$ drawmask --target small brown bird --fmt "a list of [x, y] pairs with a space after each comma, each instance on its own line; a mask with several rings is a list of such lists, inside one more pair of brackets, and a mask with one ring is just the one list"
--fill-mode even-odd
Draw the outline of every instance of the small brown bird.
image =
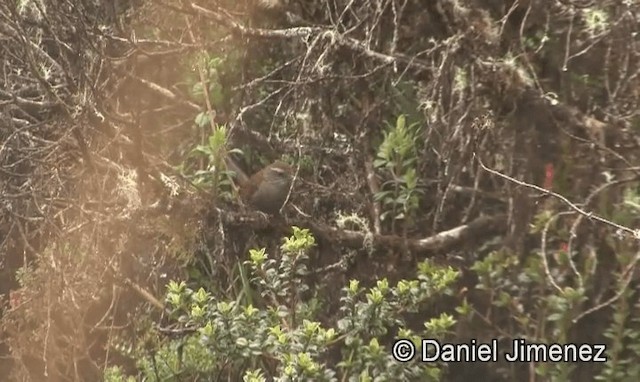
[[253, 175], [245, 182], [240, 185], [240, 195], [244, 202], [258, 210], [268, 214], [277, 214], [285, 203], [290, 189], [292, 179], [293, 171], [292, 167], [281, 161], [276, 161]]

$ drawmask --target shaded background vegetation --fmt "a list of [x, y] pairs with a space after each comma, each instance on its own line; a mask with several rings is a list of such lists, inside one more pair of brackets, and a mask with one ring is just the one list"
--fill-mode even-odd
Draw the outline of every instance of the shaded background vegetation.
[[[456, 316], [456, 327], [443, 339], [454, 341], [525, 338], [538, 342], [608, 343], [608, 364], [543, 365], [463, 364], [444, 369], [444, 380], [462, 380], [472, 376], [488, 380], [637, 380], [640, 372], [632, 362], [640, 356], [637, 290], [637, 240], [632, 236], [638, 214], [638, 145], [640, 82], [638, 18], [640, 5], [633, 1], [354, 0], [316, 1], [34, 1], [0, 3], [1, 72], [0, 81], [0, 292], [6, 296], [2, 318], [2, 374], [17, 380], [98, 380], [108, 366], [119, 365], [135, 376], [135, 359], [122, 348], [144, 349], [150, 353], [172, 336], [161, 330], [175, 324], [162, 310], [166, 283], [171, 279], [187, 280], [234, 300], [240, 293], [238, 264], [253, 246], [275, 251], [285, 231], [282, 223], [241, 209], [221, 161], [232, 147], [243, 151], [234, 158], [250, 173], [281, 157], [296, 166], [296, 186], [284, 214], [287, 224], [310, 228], [319, 243], [310, 253], [309, 267], [320, 271], [308, 280], [324, 304], [321, 322], [334, 321], [341, 289], [354, 277], [369, 286], [384, 276], [393, 282], [415, 274], [416, 264], [427, 258], [462, 272], [451, 296], [436, 299], [408, 320], [415, 326], [446, 311]], [[213, 139], [212, 125], [226, 125], [226, 138]], [[532, 185], [563, 195], [564, 201]]]

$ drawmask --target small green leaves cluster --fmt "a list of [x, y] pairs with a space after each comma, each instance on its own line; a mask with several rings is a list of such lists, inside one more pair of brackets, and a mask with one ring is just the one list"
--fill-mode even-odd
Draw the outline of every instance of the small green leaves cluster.
[[[476, 272], [478, 279], [477, 291], [485, 291], [492, 307], [490, 315], [484, 316], [485, 320], [499, 320], [509, 317], [509, 337], [514, 338], [525, 338], [528, 342], [543, 343], [567, 343], [572, 342], [570, 334], [574, 324], [574, 320], [583, 308], [586, 298], [584, 288], [570, 287], [570, 278], [558, 271], [562, 269], [557, 262], [551, 267], [547, 265], [548, 270], [556, 282], [557, 288], [551, 284], [540, 255], [535, 253], [523, 260], [508, 250], [494, 251], [473, 265], [472, 270]], [[570, 380], [576, 364], [566, 363], [540, 363], [535, 366], [535, 373], [547, 380]], [[503, 332], [491, 334], [492, 338], [505, 333]], [[473, 310], [468, 310], [469, 317], [473, 316]], [[485, 315], [483, 311], [477, 313]]]
[[640, 375], [640, 365], [637, 361], [640, 357], [640, 318], [632, 312], [639, 312], [640, 306], [634, 291], [623, 286], [624, 280], [620, 277], [618, 281], [619, 286], [623, 291], [619, 299], [613, 306], [614, 310], [611, 324], [605, 331], [604, 336], [609, 340], [610, 344], [607, 350], [608, 359], [601, 372], [601, 373], [594, 378], [599, 381], [630, 381], [637, 380]]
[[104, 373], [104, 382], [136, 382], [135, 378], [132, 376], [126, 376], [121, 367], [117, 366], [111, 366], [106, 369]]
[[242, 300], [226, 300], [201, 288], [192, 288], [185, 282], [171, 281], [167, 287], [166, 303], [175, 326], [180, 328], [182, 335], [170, 340], [150, 354], [141, 352], [138, 364], [145, 381], [169, 381], [206, 379], [213, 375], [224, 380], [265, 381], [372, 381], [377, 380], [438, 381], [444, 365], [415, 362], [400, 363], [391, 357], [392, 338], [400, 337], [412, 339], [417, 345], [422, 337], [445, 339], [450, 333], [457, 320], [450, 314], [433, 314], [411, 323], [406, 322], [407, 313], [424, 313], [429, 303], [444, 295], [451, 294], [459, 273], [451, 268], [437, 266], [427, 260], [420, 264], [415, 279], [400, 280], [394, 286], [386, 279], [378, 280], [373, 287], [362, 286], [360, 281], [352, 279], [344, 289], [337, 316], [327, 322], [325, 316], [319, 308], [328, 305], [319, 303], [315, 297], [317, 293], [307, 281], [309, 251], [316, 243], [309, 230], [293, 227], [293, 234], [282, 242], [279, 257], [270, 256], [264, 249], [252, 250], [245, 264], [250, 271], [256, 292], [255, 305]]
[[[205, 144], [197, 145], [189, 154], [188, 158], [201, 158], [205, 160], [205, 168], [200, 168], [192, 173], [186, 170], [184, 163], [179, 170], [183, 176], [190, 179], [194, 185], [217, 190], [221, 190], [228, 193], [231, 189], [231, 172], [223, 170], [224, 158], [231, 153], [239, 152], [238, 149], [227, 150], [227, 130], [225, 125], [217, 125], [211, 132], [207, 138]], [[206, 124], [201, 127], [206, 128]]]
[[[257, 283], [260, 287], [262, 297], [278, 303], [283, 302], [287, 309], [296, 309], [296, 307], [305, 307], [304, 303], [298, 306], [297, 302], [300, 294], [306, 292], [309, 288], [304, 281], [304, 277], [309, 273], [305, 262], [308, 258], [307, 251], [315, 245], [315, 238], [310, 234], [309, 230], [293, 227], [293, 235], [285, 239], [281, 247], [283, 256], [279, 259], [269, 258], [264, 249], [256, 250], [250, 250], [250, 260], [246, 263], [251, 269], [255, 276], [253, 281]], [[293, 312], [294, 316], [299, 312]]]
[[[417, 346], [420, 342], [420, 338], [433, 338], [444, 339], [456, 323], [452, 315], [444, 314], [430, 319], [423, 323], [423, 328], [418, 332], [410, 329], [404, 319], [404, 313], [417, 313], [428, 302], [441, 295], [451, 294], [451, 287], [459, 276], [458, 272], [449, 267], [444, 268], [438, 267], [427, 260], [419, 265], [417, 280], [400, 280], [393, 288], [386, 279], [379, 280], [373, 288], [363, 288], [358, 280], [351, 280], [341, 301], [342, 316], [337, 325], [339, 333], [344, 337], [343, 358], [337, 365], [342, 375], [353, 376], [357, 380], [438, 380], [442, 370], [438, 366], [415, 362], [401, 364], [393, 359], [387, 347], [380, 347], [379, 338], [392, 334], [396, 337], [411, 339]], [[390, 332], [390, 328], [399, 328], [397, 333]]]
[[[209, 101], [212, 106], [217, 109], [221, 107], [223, 103], [228, 96], [224, 94], [224, 89], [220, 81], [222, 72], [228, 72], [232, 64], [231, 62], [225, 62], [224, 58], [208, 56], [204, 54], [196, 58], [196, 63], [201, 67], [204, 72], [205, 77], [207, 81], [207, 93], [209, 96]], [[190, 95], [194, 100], [202, 102], [205, 96], [203, 85], [198, 76], [191, 79], [194, 82], [190, 90]], [[209, 125], [209, 113], [203, 112], [195, 119], [200, 127]]]
[[385, 133], [384, 138], [378, 149], [377, 155], [373, 165], [377, 168], [384, 169], [389, 175], [389, 180], [384, 183], [381, 191], [375, 195], [375, 200], [382, 202], [383, 210], [382, 219], [389, 217], [394, 220], [410, 220], [412, 216], [418, 209], [419, 197], [423, 191], [418, 187], [419, 178], [416, 169], [418, 156], [416, 146], [418, 135], [418, 124], [416, 123], [407, 126], [406, 117], [401, 114], [397, 119], [395, 125], [389, 125]]

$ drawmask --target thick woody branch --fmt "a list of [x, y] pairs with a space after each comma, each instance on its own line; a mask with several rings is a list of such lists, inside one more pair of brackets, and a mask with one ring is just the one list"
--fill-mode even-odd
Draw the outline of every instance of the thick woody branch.
[[315, 234], [342, 246], [353, 248], [365, 248], [370, 241], [375, 249], [383, 249], [391, 251], [400, 251], [407, 250], [415, 254], [420, 254], [429, 256], [474, 242], [481, 237], [489, 237], [504, 231], [506, 227], [506, 215], [483, 216], [467, 224], [424, 238], [407, 238], [396, 235], [368, 235], [362, 232], [342, 230], [312, 222], [308, 223]]
[[[396, 235], [387, 235], [369, 234], [364, 232], [339, 229], [313, 221], [295, 222], [293, 224], [309, 228], [317, 237], [342, 247], [355, 249], [370, 248], [374, 250], [401, 251], [407, 250], [415, 254], [420, 254], [429, 256], [469, 244], [482, 241], [482, 237], [490, 237], [505, 231], [507, 219], [505, 214], [494, 216], [482, 216], [471, 222], [436, 234], [432, 236], [423, 238], [408, 238]], [[227, 212], [219, 216], [230, 226], [250, 226], [255, 229], [262, 229], [272, 225], [272, 220], [261, 214], [240, 214]]]

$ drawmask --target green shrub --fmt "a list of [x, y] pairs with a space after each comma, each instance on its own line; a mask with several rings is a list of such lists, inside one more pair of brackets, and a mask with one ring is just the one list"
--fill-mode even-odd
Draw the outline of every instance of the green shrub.
[[426, 261], [419, 265], [417, 279], [400, 281], [392, 287], [386, 279], [378, 280], [372, 288], [364, 288], [354, 279], [343, 290], [337, 319], [322, 324], [319, 318], [323, 304], [313, 297], [315, 293], [307, 283], [308, 250], [316, 244], [308, 230], [293, 227], [293, 236], [285, 239], [278, 257], [269, 256], [264, 249], [250, 251], [250, 259], [244, 263], [249, 268], [257, 298], [254, 304], [224, 300], [203, 289], [193, 290], [184, 282], [169, 282], [166, 300], [176, 327], [171, 331], [181, 333], [180, 337], [169, 340], [154, 352], [137, 351], [139, 371], [147, 381], [207, 380], [213, 376], [216, 380], [275, 381], [311, 380], [316, 381], [439, 380], [443, 365], [435, 363], [408, 362], [400, 363], [392, 358], [389, 344], [393, 337], [404, 337], [416, 342], [424, 337], [437, 338], [447, 335], [456, 322], [453, 316], [446, 314], [427, 320], [419, 331], [409, 329], [405, 317], [407, 313], [417, 312], [435, 297], [451, 293], [450, 288], [459, 274], [449, 267], [443, 268]]

